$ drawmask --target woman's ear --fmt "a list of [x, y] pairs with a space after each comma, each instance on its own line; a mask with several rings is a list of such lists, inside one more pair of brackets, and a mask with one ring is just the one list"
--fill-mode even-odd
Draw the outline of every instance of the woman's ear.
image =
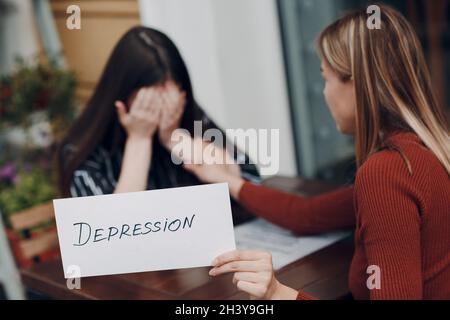
[[116, 101], [115, 104], [116, 109], [117, 109], [119, 120], [122, 124], [122, 122], [125, 118], [127, 113], [127, 108], [125, 104], [121, 101]]
[[128, 98], [127, 101], [126, 106], [127, 112], [130, 112], [130, 109], [139, 91], [139, 89], [135, 89], [137, 90], [134, 90]]

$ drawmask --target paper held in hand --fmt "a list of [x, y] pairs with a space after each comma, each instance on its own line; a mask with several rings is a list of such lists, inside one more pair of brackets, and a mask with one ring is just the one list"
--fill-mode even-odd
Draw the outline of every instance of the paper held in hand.
[[198, 186], [109, 195], [53, 200], [58, 234], [65, 277], [69, 278], [68, 270], [78, 269], [81, 277], [117, 274], [208, 266], [216, 256], [235, 249], [235, 243], [229, 193], [227, 184], [215, 184]]

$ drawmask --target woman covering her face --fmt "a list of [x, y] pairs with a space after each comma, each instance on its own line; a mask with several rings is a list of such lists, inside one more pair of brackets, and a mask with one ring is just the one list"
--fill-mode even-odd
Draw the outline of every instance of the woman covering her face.
[[[218, 129], [214, 122], [208, 117], [195, 100], [187, 68], [177, 48], [167, 36], [153, 28], [135, 27], [128, 31], [120, 40], [114, 49], [94, 92], [88, 103], [62, 143], [58, 155], [60, 186], [62, 196], [87, 196], [195, 185], [200, 183], [197, 177], [172, 161], [171, 152], [175, 145], [171, 138], [173, 131], [179, 128], [187, 130], [193, 139], [194, 133], [194, 121], [201, 121], [202, 133], [209, 129]], [[230, 170], [231, 174], [253, 180], [258, 180], [259, 175], [255, 166], [251, 164], [247, 155], [234, 148], [233, 152], [234, 160], [244, 164]], [[238, 223], [249, 217], [242, 210], [238, 210], [242, 214], [234, 216], [234, 222]]]

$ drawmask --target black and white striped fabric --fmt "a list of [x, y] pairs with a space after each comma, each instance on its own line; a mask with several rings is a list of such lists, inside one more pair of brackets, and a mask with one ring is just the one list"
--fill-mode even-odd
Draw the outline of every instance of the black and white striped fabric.
[[96, 195], [109, 194], [113, 192], [117, 183], [118, 172], [118, 167], [120, 164], [119, 153], [115, 156], [111, 156], [104, 148], [99, 146], [94, 151], [90, 157], [85, 161], [81, 167], [76, 170], [73, 174], [70, 191], [72, 197], [89, 196]]
[[[91, 155], [73, 174], [70, 189], [70, 193], [72, 197], [79, 197], [108, 194], [113, 193], [120, 175], [121, 164], [123, 155], [120, 150], [111, 155], [103, 146], [98, 146]], [[148, 179], [147, 190], [160, 189], [202, 184], [199, 180], [188, 172], [183, 169], [181, 165], [175, 165], [171, 160], [170, 153], [158, 146], [154, 147], [151, 167]], [[259, 183], [260, 179], [258, 171], [255, 165], [249, 163], [247, 155], [237, 150], [235, 157], [240, 163], [245, 162], [245, 164], [240, 165], [242, 177], [255, 183]]]

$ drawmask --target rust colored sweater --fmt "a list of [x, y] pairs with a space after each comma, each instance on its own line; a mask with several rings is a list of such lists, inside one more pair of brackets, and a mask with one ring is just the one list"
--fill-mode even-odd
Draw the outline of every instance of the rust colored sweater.
[[[445, 169], [432, 152], [427, 149], [415, 134], [403, 132], [389, 135], [385, 141], [401, 150], [410, 162], [413, 175], [409, 173], [406, 163], [399, 152], [385, 149], [371, 156], [358, 170], [355, 185], [322, 195], [308, 198], [281, 192], [246, 182], [240, 191], [239, 198], [243, 205], [258, 215], [274, 223], [300, 234], [313, 234], [350, 227], [355, 227], [355, 250], [349, 274], [349, 287], [354, 299], [450, 299], [450, 179]], [[367, 270], [368, 266], [378, 266], [380, 270], [380, 289], [368, 289], [366, 282], [369, 276]], [[299, 292], [296, 299], [315, 299], [305, 293]]]

